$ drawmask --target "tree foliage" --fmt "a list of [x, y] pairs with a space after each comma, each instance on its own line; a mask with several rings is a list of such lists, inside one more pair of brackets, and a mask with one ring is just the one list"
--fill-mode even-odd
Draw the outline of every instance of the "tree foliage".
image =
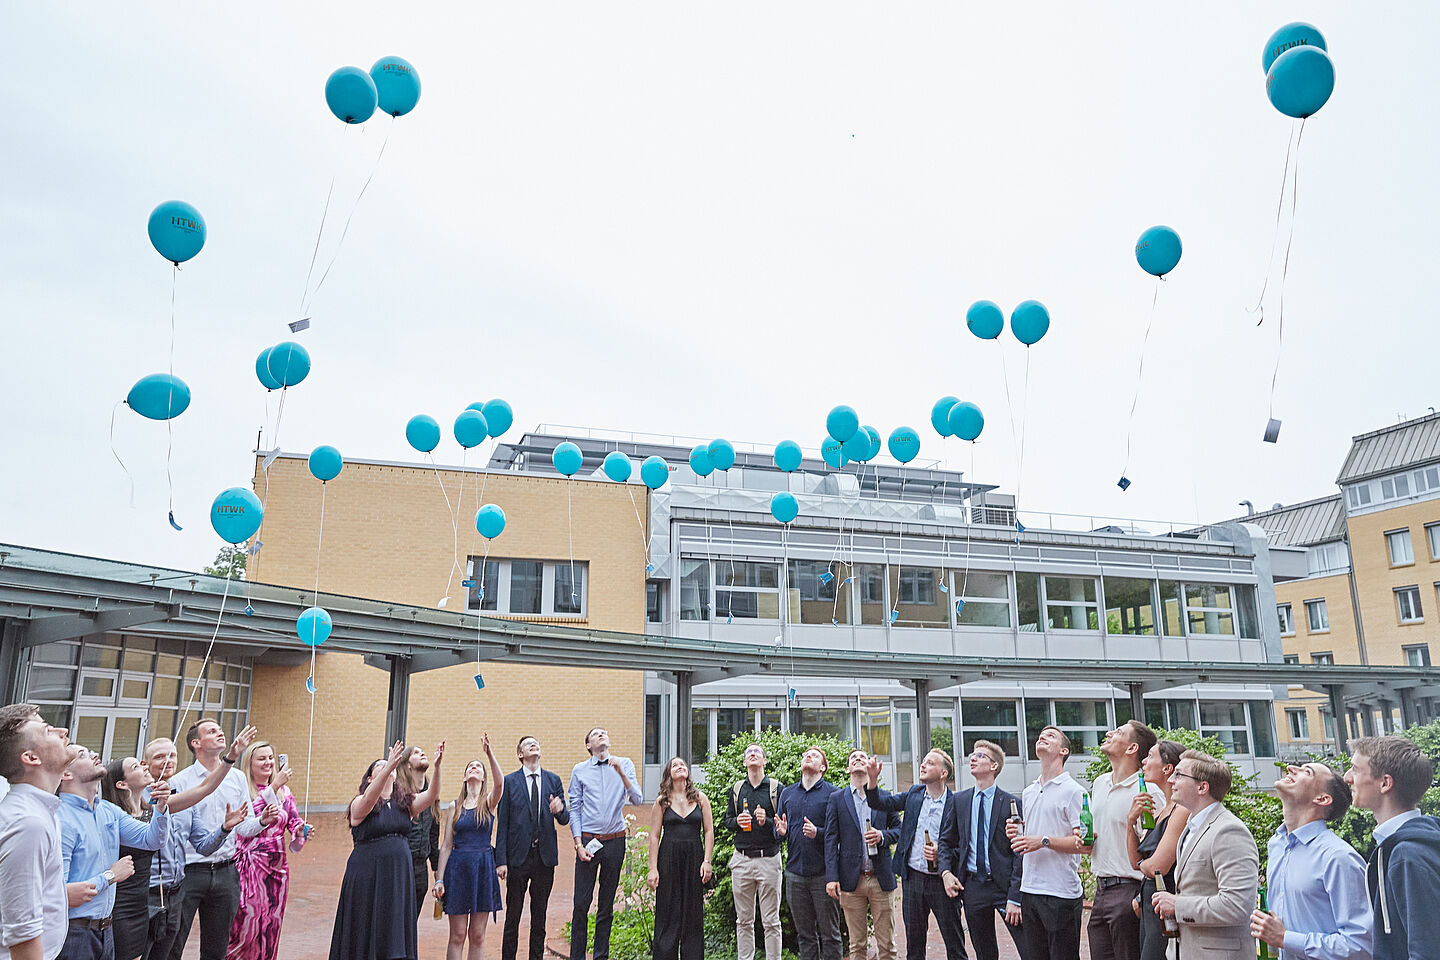
[[235, 580], [243, 580], [248, 561], [248, 555], [242, 546], [226, 545], [220, 549], [213, 564], [205, 567], [203, 571], [206, 575]]

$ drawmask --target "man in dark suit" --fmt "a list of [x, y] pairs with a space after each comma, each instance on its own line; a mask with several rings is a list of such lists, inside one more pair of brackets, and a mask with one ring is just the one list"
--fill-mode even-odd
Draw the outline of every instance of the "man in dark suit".
[[999, 953], [993, 917], [999, 911], [1022, 960], [1029, 960], [1021, 926], [1020, 890], [1024, 858], [1014, 852], [1004, 830], [1008, 818], [1024, 815], [1020, 798], [997, 787], [994, 782], [1004, 763], [1004, 753], [998, 745], [984, 739], [975, 741], [967, 763], [975, 785], [956, 795], [954, 829], [942, 836], [940, 859], [948, 893], [959, 892], [971, 941], [980, 960], [997, 960]]
[[840, 902], [849, 935], [851, 960], [867, 960], [867, 910], [874, 926], [878, 960], [895, 960], [894, 907], [896, 880], [889, 847], [898, 839], [900, 831], [892, 815], [870, 808], [866, 798], [869, 758], [865, 751], [856, 749], [849, 754], [846, 767], [851, 779], [848, 786], [834, 792], [827, 802], [825, 835], [826, 891]]
[[919, 783], [903, 794], [891, 794], [877, 788], [880, 760], [871, 757], [868, 767], [867, 802], [872, 809], [905, 814], [895, 858], [903, 887], [902, 906], [907, 946], [907, 960], [925, 960], [930, 914], [934, 914], [945, 944], [947, 960], [963, 960], [967, 956], [958, 912], [942, 881], [939, 865], [939, 846], [945, 831], [953, 832], [956, 808], [953, 795], [947, 786], [954, 773], [953, 761], [946, 751], [935, 749], [926, 754], [919, 766]]
[[505, 922], [502, 943], [502, 960], [516, 960], [521, 906], [528, 885], [530, 894], [529, 960], [544, 960], [546, 911], [558, 858], [556, 824], [567, 825], [570, 815], [563, 802], [564, 788], [557, 774], [540, 768], [541, 750], [537, 739], [527, 735], [517, 743], [517, 754], [522, 767], [505, 777], [503, 793], [496, 814], [495, 860], [498, 877], [507, 884]]

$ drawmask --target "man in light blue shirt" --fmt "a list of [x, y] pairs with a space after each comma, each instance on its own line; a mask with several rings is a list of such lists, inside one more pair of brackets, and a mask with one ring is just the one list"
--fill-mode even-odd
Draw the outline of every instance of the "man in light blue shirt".
[[113, 804], [99, 799], [99, 787], [105, 771], [99, 755], [82, 748], [61, 779], [60, 794], [61, 851], [67, 885], [93, 885], [96, 895], [70, 909], [68, 933], [59, 957], [65, 960], [113, 960], [114, 950], [110, 921], [115, 899], [115, 884], [132, 876], [135, 869], [130, 857], [120, 857], [120, 846], [152, 850], [159, 849], [170, 827], [168, 808], [168, 787], [157, 785], [155, 814], [148, 824], [137, 820]]
[[585, 740], [590, 757], [573, 768], [569, 785], [570, 823], [576, 856], [570, 960], [585, 959], [589, 908], [594, 897], [597, 871], [599, 875], [599, 899], [596, 914], [593, 960], [607, 960], [615, 896], [624, 860], [627, 829], [623, 811], [627, 801], [637, 805], [644, 803], [633, 761], [611, 755], [608, 734], [603, 728], [591, 728]]
[[1324, 764], [1311, 762], [1300, 766], [1291, 765], [1274, 786], [1282, 801], [1284, 821], [1268, 844], [1268, 913], [1256, 909], [1251, 918], [1252, 935], [1279, 950], [1280, 960], [1367, 960], [1371, 956], [1373, 919], [1365, 879], [1365, 863], [1356, 851], [1326, 825], [1343, 817], [1351, 804], [1351, 791], [1339, 773]]

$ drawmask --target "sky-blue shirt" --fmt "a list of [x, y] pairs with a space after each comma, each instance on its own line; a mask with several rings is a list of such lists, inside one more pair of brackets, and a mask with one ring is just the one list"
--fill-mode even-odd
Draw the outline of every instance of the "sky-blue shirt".
[[[825, 872], [824, 848], [825, 809], [829, 798], [838, 788], [822, 779], [807, 791], [802, 781], [787, 787], [781, 794], [777, 814], [786, 816], [787, 861], [785, 871], [804, 877], [824, 876]], [[804, 836], [803, 828], [806, 817], [817, 827], [817, 835], [814, 839]]]
[[928, 873], [931, 865], [924, 857], [925, 836], [927, 831], [933, 843], [938, 844], [947, 790], [943, 790], [939, 797], [931, 797], [927, 791], [923, 796], [921, 808], [918, 815], [911, 848], [908, 854], [908, 866], [920, 873]]
[[1365, 873], [1366, 863], [1350, 845], [1333, 833], [1323, 821], [1311, 821], [1289, 833], [1283, 823], [1268, 843], [1268, 907], [1286, 927], [1281, 959], [1314, 958], [1328, 960], [1367, 960], [1371, 955], [1373, 920]]
[[624, 832], [627, 826], [623, 813], [626, 801], [638, 805], [644, 802], [633, 763], [630, 759], [611, 755], [609, 759], [623, 770], [630, 785], [628, 792], [621, 778], [608, 764], [602, 765], [593, 757], [576, 765], [572, 771], [569, 787], [570, 815], [569, 825], [573, 836], [578, 838], [584, 833], [603, 835]]
[[856, 788], [853, 784], [845, 788], [850, 792], [852, 800], [860, 825], [862, 837], [862, 872], [869, 872], [873, 869], [868, 851], [868, 845], [864, 839], [864, 832], [868, 824], [873, 827], [871, 812], [864, 788]]
[[97, 893], [90, 901], [69, 911], [70, 918], [107, 918], [111, 916], [115, 895], [113, 886], [105, 881], [102, 874], [120, 859], [120, 845], [149, 850], [159, 849], [169, 830], [170, 820], [168, 813], [159, 811], [148, 824], [135, 819], [113, 804], [98, 798], [92, 804], [74, 793], [61, 793], [58, 813], [61, 827], [61, 850], [66, 883], [89, 882], [95, 885]]

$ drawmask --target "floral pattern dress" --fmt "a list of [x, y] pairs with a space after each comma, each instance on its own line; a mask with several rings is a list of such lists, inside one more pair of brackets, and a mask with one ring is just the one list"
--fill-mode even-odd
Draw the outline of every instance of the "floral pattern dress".
[[[281, 817], [252, 838], [237, 837], [235, 861], [239, 877], [240, 893], [239, 906], [233, 922], [226, 956], [228, 960], [276, 960], [288, 888], [287, 832], [295, 835], [288, 848], [298, 852], [308, 839], [302, 830], [303, 821], [289, 788], [280, 787]], [[251, 803], [257, 817], [266, 806], [267, 789]]]

